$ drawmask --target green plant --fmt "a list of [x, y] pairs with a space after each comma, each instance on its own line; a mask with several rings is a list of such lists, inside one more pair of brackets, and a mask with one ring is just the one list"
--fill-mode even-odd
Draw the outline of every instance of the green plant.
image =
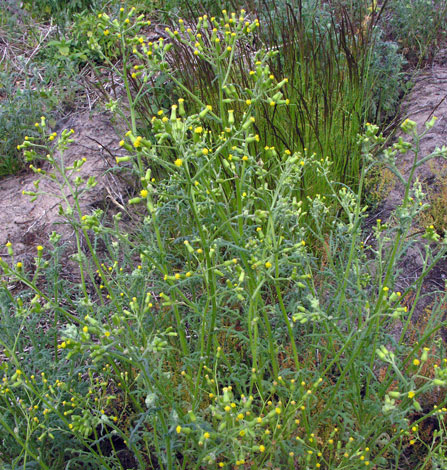
[[[350, 184], [357, 180], [359, 168], [357, 137], [366, 119], [373, 115], [379, 118], [385, 113], [390, 113], [399, 93], [399, 81], [396, 74], [375, 88], [386, 67], [380, 56], [393, 61], [393, 69], [399, 74], [399, 56], [391, 57], [389, 47], [384, 53], [375, 52], [377, 35], [374, 31], [379, 17], [367, 17], [362, 26], [365, 30], [357, 34], [353, 21], [344, 10], [335, 19], [316, 3], [295, 8], [279, 3], [272, 14], [266, 5], [258, 28], [249, 35], [234, 42], [231, 67], [226, 78], [227, 89], [221, 87], [217, 56], [196, 55], [196, 45], [207, 45], [216, 40], [228, 43], [231, 25], [236, 18], [225, 13], [225, 23], [218, 27], [205, 16], [203, 21], [209, 26], [196, 31], [186, 27], [182, 21], [170, 30], [173, 47], [162, 72], [201, 98], [201, 102], [209, 104], [214, 108], [225, 99], [238, 95], [240, 99], [234, 104], [236, 113], [242, 111], [244, 101], [251, 99], [245, 92], [257, 77], [256, 72], [257, 63], [251, 43], [262, 40], [268, 50], [274, 50], [269, 59], [271, 75], [280, 82], [285, 76], [290, 80], [284, 84], [281, 95], [291, 106], [277, 108], [275, 101], [261, 103], [255, 110], [256, 126], [260, 139], [258, 150], [268, 146], [280, 154], [285, 150], [328, 156], [333, 162], [332, 171], [335, 179]], [[310, 171], [303, 176], [307, 193], [324, 193], [326, 189], [316, 175]], [[147, 120], [154, 114], [153, 107], [140, 100], [139, 116]], [[144, 85], [135, 74], [135, 94], [139, 96]], [[182, 89], [177, 84], [177, 95], [182, 95]], [[373, 96], [373, 89], [379, 89], [378, 95]], [[336, 140], [332, 139], [334, 134], [340, 137]]]
[[[139, 135], [136, 108], [139, 96], [132, 95], [129, 81], [130, 55], [124, 55], [122, 75], [130, 105], [130, 128], [120, 144], [125, 153], [117, 158], [117, 166], [137, 176], [139, 184], [128, 204], [141, 219], [135, 231], [125, 233], [122, 212], [110, 218], [99, 209], [84, 214], [79, 201], [96, 183], [93, 177], [83, 179], [78, 174], [86, 160], [65, 164], [65, 152], [75, 133], [66, 129], [59, 135], [49, 132], [44, 118], [37, 124], [43, 144], [31, 138], [20, 145], [36, 174], [35, 190], [23, 192], [33, 200], [39, 198], [42, 177], [60, 183], [60, 213], [73, 228], [80, 281], [61, 285], [54, 270], [63, 251], [40, 248], [30, 269], [14, 255], [14, 246], [7, 245], [9, 261], [1, 260], [4, 307], [1, 313], [15, 326], [0, 338], [6, 357], [0, 389], [2, 456], [17, 465], [56, 469], [85, 464], [106, 469], [127, 468], [117, 449], [124, 450], [135, 468], [261, 468], [268, 463], [280, 467], [347, 469], [368, 468], [397, 469], [419, 426], [439, 411], [421, 407], [429, 394], [447, 386], [445, 348], [438, 339], [445, 293], [434, 307], [418, 342], [411, 341], [409, 333], [425, 275], [445, 256], [445, 240], [433, 251], [431, 247], [440, 237], [430, 228], [425, 232], [422, 275], [402, 293], [397, 290], [400, 259], [415, 240], [411, 237], [412, 221], [424, 208], [424, 196], [414, 176], [417, 168], [433, 157], [447, 158], [445, 147], [425, 156], [419, 155], [420, 136], [413, 121], [406, 120], [401, 127], [408, 137], [377, 156], [375, 151], [384, 143], [377, 126], [369, 125], [358, 143], [363, 159], [355, 191], [331, 178], [331, 160], [295, 152], [257, 148], [255, 109], [276, 99], [275, 107], [288, 106], [279, 92], [288, 83], [269, 77], [271, 53], [257, 52], [256, 79], [243, 90], [247, 97], [234, 93], [229, 80], [236, 41], [256, 28], [257, 21], [246, 21], [243, 14], [234, 18], [232, 42], [219, 46], [199, 43], [196, 53], [217, 66], [219, 101], [213, 108], [178, 81], [185, 97], [152, 117], [150, 139]], [[366, 174], [379, 163], [388, 167], [406, 190], [390, 224], [376, 223], [373, 246], [364, 247], [362, 225], [366, 209], [362, 203]], [[123, 10], [116, 22], [106, 16], [102, 27], [121, 37], [124, 50], [135, 45], [133, 73], [144, 82], [144, 73], [165, 69], [170, 46], [162, 40], [150, 46], [133, 34], [144, 21]], [[27, 320], [44, 316], [52, 327], [43, 340], [53, 356], [50, 367], [23, 353], [22, 344], [29, 340], [36, 351], [33, 328], [27, 329]], [[302, 179], [309, 166], [328, 188], [326, 195], [307, 195], [308, 215], [304, 211]], [[410, 150], [415, 153], [410, 173], [403, 175], [395, 164], [397, 156]], [[7, 287], [10, 280], [19, 280], [29, 293], [14, 299]], [[96, 240], [105, 240], [106, 252], [95, 250]], [[59, 246], [56, 234], [51, 237], [52, 248]], [[39, 168], [41, 154], [49, 170]], [[340, 207], [338, 217], [333, 218], [333, 206]], [[151, 67], [140, 67], [146, 56]], [[443, 410], [445, 397], [435, 405]], [[72, 440], [68, 450], [63, 439]], [[405, 304], [411, 294], [415, 302]]]
[[391, 28], [390, 33], [397, 41], [410, 62], [416, 63], [422, 61], [428, 61], [432, 60], [439, 44], [441, 44], [445, 34], [447, 6], [445, 0], [401, 0], [403, 1], [390, 2], [387, 25], [384, 29]]
[[74, 14], [85, 10], [98, 8], [103, 3], [99, 0], [70, 0], [66, 1], [56, 0], [34, 0], [32, 1], [26, 1], [22, 4], [24, 9], [39, 18], [53, 18], [60, 27], [64, 28], [66, 23]]
[[[74, 80], [78, 73], [79, 57], [69, 51], [69, 41], [61, 40], [54, 40], [55, 28], [37, 23], [28, 15], [16, 13], [17, 17], [7, 12], [2, 18], [2, 34], [5, 40], [0, 78], [0, 176], [11, 174], [23, 169], [23, 161], [16, 147], [22, 142], [25, 136], [38, 136], [33, 125], [42, 116], [47, 116], [49, 125], [54, 126], [62, 111], [67, 110], [80, 95], [80, 85]], [[22, 28], [17, 28], [18, 23]], [[70, 86], [65, 85], [70, 81]]]
[[36, 130], [31, 128], [41, 115], [49, 115], [56, 105], [55, 98], [51, 90], [47, 88], [44, 84], [38, 83], [38, 77], [28, 80], [25, 87], [21, 89], [14, 85], [15, 81], [15, 76], [10, 73], [0, 73], [0, 80], [5, 96], [0, 105], [0, 176], [8, 175], [15, 173], [23, 168], [23, 161], [21, 157], [21, 152], [17, 151], [17, 146], [23, 142], [25, 135], [37, 136]]
[[427, 192], [429, 205], [421, 216], [421, 226], [431, 225], [440, 234], [444, 233], [447, 227], [447, 215], [445, 203], [447, 197], [446, 170], [444, 166], [440, 168], [431, 167], [432, 173], [437, 175], [436, 179], [433, 184], [431, 184]]

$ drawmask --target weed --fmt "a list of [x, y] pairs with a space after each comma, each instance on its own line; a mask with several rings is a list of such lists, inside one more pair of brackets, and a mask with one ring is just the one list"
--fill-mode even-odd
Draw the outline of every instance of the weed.
[[[384, 140], [376, 125], [367, 124], [363, 134], [353, 134], [363, 126], [363, 96], [370, 51], [348, 33], [355, 23], [341, 13], [341, 25], [332, 21], [328, 29], [302, 30], [303, 48], [316, 54], [293, 95], [294, 81], [272, 71], [284, 49], [243, 51], [255, 38], [261, 22], [242, 11], [236, 15], [224, 11], [221, 20], [203, 15], [193, 29], [182, 23], [165, 31], [170, 40], [146, 41], [142, 33], [148, 19], [122, 7], [115, 17], [100, 13], [95, 37], [109, 37], [120, 47], [121, 69], [97, 49], [124, 84], [127, 107], [117, 100], [113, 107], [128, 123], [115, 169], [134, 174], [139, 184], [123, 211], [108, 219], [100, 208], [84, 213], [79, 202], [96, 184], [95, 177], [80, 178], [84, 157], [67, 165], [64, 154], [75, 138], [75, 130], [51, 131], [44, 115], [35, 123], [36, 137], [30, 136], [19, 146], [36, 177], [33, 189], [22, 193], [37, 201], [46, 178], [59, 185], [60, 214], [73, 229], [78, 278], [61, 283], [57, 270], [65, 250], [54, 232], [47, 247], [37, 246], [33, 264], [25, 265], [8, 242], [6, 259], [2, 259], [0, 344], [5, 358], [0, 385], [1, 458], [10, 467], [140, 469], [262, 468], [268, 464], [278, 468], [379, 469], [398, 468], [405, 454], [428, 443], [417, 464], [421, 469], [433, 458], [443, 458], [443, 441], [426, 426], [434, 419], [443, 420], [446, 401], [443, 395], [433, 408], [423, 401], [447, 386], [447, 361], [439, 333], [447, 294], [442, 292], [416, 342], [412, 321], [422, 292], [422, 280], [446, 254], [446, 242], [429, 226], [424, 233], [422, 274], [403, 292], [397, 291], [400, 260], [416, 241], [412, 236], [413, 221], [426, 208], [425, 197], [415, 177], [416, 169], [432, 158], [447, 158], [445, 146], [424, 157], [418, 152], [421, 137], [415, 122], [406, 119], [401, 128], [407, 137], [380, 153]], [[355, 146], [359, 153], [343, 163], [320, 152], [332, 144], [329, 135], [345, 129], [339, 116], [315, 139], [318, 115], [306, 131], [313, 134], [315, 150], [289, 144], [273, 132], [286, 128], [276, 120], [303, 104], [304, 83], [318, 101], [317, 79], [322, 62], [332, 68], [335, 88], [327, 81], [321, 85], [329, 106], [346, 105], [352, 119], [343, 144]], [[365, 217], [364, 194], [367, 175], [376, 167], [389, 169], [404, 189], [403, 199], [386, 225], [379, 220], [373, 229], [374, 245], [364, 246], [362, 224]], [[139, 107], [147, 95], [147, 85], [164, 72], [179, 93], [174, 103], [147, 116], [150, 128], [145, 130]], [[172, 69], [172, 51], [180, 50], [215, 78], [212, 93], [189, 86]], [[333, 34], [325, 44], [335, 48], [337, 38], [345, 42], [334, 61], [325, 49], [310, 48], [330, 30]], [[395, 159], [410, 150], [415, 155], [408, 175], [400, 173]], [[122, 219], [131, 209], [140, 224], [131, 232]], [[21, 296], [13, 296], [7, 286], [16, 281], [25, 287]], [[47, 322], [42, 333], [35, 330], [42, 318]], [[352, 87], [346, 102], [341, 100], [346, 86]], [[304, 57], [298, 46], [291, 57]], [[104, 253], [94, 248], [103, 239]], [[344, 183], [359, 175], [352, 187]], [[323, 99], [312, 111], [325, 108]], [[318, 180], [309, 189], [310, 176]], [[248, 75], [240, 66], [250, 64]], [[347, 85], [340, 80], [347, 73]]]
[[[441, 311], [434, 308], [429, 325], [416, 343], [408, 342], [408, 333], [421, 291], [419, 280], [402, 293], [393, 290], [399, 274], [398, 262], [408, 246], [412, 221], [424, 208], [424, 196], [414, 178], [415, 169], [429, 158], [447, 157], [445, 148], [423, 158], [418, 155], [419, 136], [415, 124], [407, 119], [401, 128], [410, 136], [379, 156], [382, 165], [388, 166], [405, 188], [402, 203], [395, 212], [395, 225], [378, 223], [374, 229], [376, 244], [365, 253], [361, 223], [365, 213], [362, 197], [366, 173], [378, 163], [372, 152], [384, 142], [376, 126], [369, 125], [359, 141], [363, 162], [356, 192], [330, 179], [330, 160], [296, 152], [257, 149], [255, 109], [262, 103], [289, 106], [280, 91], [288, 83], [270, 78], [269, 53], [257, 52], [254, 72], [257, 77], [241, 94], [227, 82], [238, 35], [248, 34], [258, 23], [239, 15], [235, 19], [226, 44], [217, 47], [196, 41], [197, 56], [217, 63], [220, 100], [215, 107], [200, 102], [201, 98], [178, 82], [185, 95], [167, 111], [161, 110], [151, 119], [152, 141], [137, 134], [136, 101], [125, 81], [131, 108], [130, 127], [120, 144], [127, 154], [117, 158], [117, 166], [137, 174], [141, 185], [128, 203], [142, 218], [136, 233], [123, 233], [120, 213], [107, 225], [100, 210], [83, 214], [78, 199], [97, 184], [92, 176], [85, 181], [76, 174], [85, 162], [82, 158], [67, 167], [63, 156], [75, 132], [49, 133], [44, 117], [36, 123], [44, 145], [31, 138], [20, 145], [37, 176], [34, 191], [24, 191], [33, 201], [39, 197], [40, 179], [49, 177], [60, 183], [61, 213], [74, 230], [80, 281], [67, 297], [56, 283], [45, 282], [55, 261], [45, 247], [38, 247], [32, 271], [15, 258], [13, 245], [7, 246], [10, 262], [0, 261], [5, 282], [14, 278], [26, 285], [30, 293], [17, 300], [3, 290], [17, 327], [0, 339], [6, 355], [0, 392], [1, 420], [4, 437], [11, 446], [1, 451], [18, 465], [38, 464], [43, 469], [77, 465], [81, 454], [86, 465], [121, 468], [120, 454], [106, 449], [124, 448], [138, 468], [200, 468], [206, 465], [231, 468], [266, 465], [340, 469], [365, 467], [390, 468], [412, 444], [408, 437], [437, 411], [422, 410], [421, 399], [434, 388], [447, 386], [443, 346], [438, 340]], [[27, 320], [44, 314], [50, 321], [49, 335], [42, 338], [53, 355], [52, 370], [40, 371], [37, 362], [22, 353], [21, 343], [34, 333], [24, 328]], [[140, 61], [132, 71], [144, 81], [142, 62], [148, 58], [152, 70], [163, 69], [170, 46], [162, 40], [153, 45], [131, 38]], [[308, 215], [303, 210], [301, 179], [309, 167], [327, 184], [328, 194], [308, 196]], [[101, 27], [117, 35], [145, 20], [122, 11], [117, 22], [105, 17]], [[437, 234], [427, 229], [423, 278], [445, 254], [445, 242], [435, 254], [429, 249]], [[401, 174], [394, 163], [398, 154], [412, 148], [415, 156], [409, 176]], [[321, 270], [307, 242], [313, 237], [324, 247], [325, 267]], [[95, 250], [93, 236], [108, 240], [108, 253], [101, 255]], [[398, 321], [402, 325], [397, 339], [388, 333]], [[52, 167], [47, 172], [39, 168], [39, 154]], [[335, 202], [343, 214], [336, 219], [329, 218]], [[408, 308], [401, 300], [414, 293], [415, 303]], [[81, 236], [89, 250], [88, 258], [80, 244]], [[123, 77], [128, 77], [128, 63], [123, 60]], [[73, 439], [68, 450], [60, 437]]]

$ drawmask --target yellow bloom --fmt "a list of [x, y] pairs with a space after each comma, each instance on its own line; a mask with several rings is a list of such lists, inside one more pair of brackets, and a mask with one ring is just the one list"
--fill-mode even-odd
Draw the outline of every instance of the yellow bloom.
[[141, 197], [146, 198], [148, 194], [148, 191], [145, 189], [141, 190], [140, 193]]
[[177, 167], [181, 167], [183, 163], [183, 160], [179, 158], [180, 159], [176, 159], [174, 162], [174, 163]]
[[179, 424], [176, 428], [177, 435], [178, 434], [180, 434], [182, 430], [182, 428]]

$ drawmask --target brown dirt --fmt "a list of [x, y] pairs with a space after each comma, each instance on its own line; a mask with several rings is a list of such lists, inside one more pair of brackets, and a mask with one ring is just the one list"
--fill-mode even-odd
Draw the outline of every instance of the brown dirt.
[[[59, 189], [58, 184], [42, 177], [39, 190], [45, 192], [34, 202], [30, 202], [30, 197], [22, 195], [22, 190], [34, 190], [33, 181], [37, 179], [37, 175], [30, 171], [14, 176], [10, 176], [0, 180], [0, 248], [0, 256], [7, 257], [5, 245], [8, 241], [12, 243], [16, 260], [26, 260], [36, 255], [36, 245], [47, 245], [49, 236], [53, 230], [62, 235], [62, 241], [69, 245], [73, 243], [73, 233], [69, 225], [60, 225], [63, 221], [59, 215], [60, 201], [58, 197]], [[95, 176], [98, 184], [82, 198], [81, 205], [83, 213], [88, 214], [95, 208], [103, 208], [113, 205], [124, 209], [125, 205], [123, 196], [126, 184], [116, 175], [108, 171], [115, 165], [114, 156], [120, 153], [119, 143], [120, 138], [115, 131], [107, 114], [82, 112], [76, 116], [59, 122], [56, 131], [73, 128], [75, 131], [74, 142], [65, 152], [65, 161], [68, 166], [75, 160], [85, 157], [87, 160], [78, 175], [86, 180], [91, 176]], [[33, 165], [39, 167], [38, 162]], [[45, 169], [45, 164], [41, 166]]]
[[[408, 118], [416, 122], [420, 133], [425, 130], [425, 124], [435, 115], [438, 119], [436, 124], [422, 139], [420, 143], [420, 157], [424, 157], [434, 151], [436, 147], [441, 147], [447, 144], [447, 49], [442, 49], [437, 55], [432, 65], [420, 73], [415, 79], [413, 88], [403, 103], [403, 119]], [[400, 275], [395, 289], [403, 291], [418, 279], [423, 267], [424, 242], [420, 241], [409, 248], [400, 263]], [[425, 297], [417, 304], [415, 321], [425, 309], [431, 305], [439, 294], [444, 291], [447, 278], [447, 260], [442, 260], [429, 274], [424, 282], [422, 292]], [[445, 168], [446, 162], [440, 158], [423, 165], [417, 169], [416, 176], [421, 182], [424, 193], [433, 193], [442, 175], [446, 173]], [[391, 212], [401, 203], [404, 193], [404, 188], [397, 182], [380, 206], [379, 210], [374, 213], [373, 219], [380, 218], [385, 221], [389, 219]], [[403, 175], [408, 175], [414, 156], [413, 152], [399, 156], [398, 166]], [[420, 221], [416, 221], [414, 232], [420, 232], [424, 229]], [[398, 132], [395, 138], [409, 139], [402, 132]]]
[[[434, 151], [436, 147], [441, 147], [447, 143], [447, 49], [442, 49], [434, 61], [433, 65], [422, 72], [416, 77], [413, 88], [403, 103], [404, 117], [416, 122], [420, 133], [425, 129], [425, 124], [435, 115], [438, 119], [436, 125], [421, 139], [420, 150], [420, 155], [425, 156]], [[433, 183], [440, 171], [441, 165], [446, 162], [440, 159], [432, 165], [423, 165], [417, 170], [416, 175], [420, 180], [426, 183], [424, 187], [428, 188]], [[403, 196], [403, 188], [398, 185], [390, 193], [383, 204], [383, 212], [388, 213], [399, 204]], [[398, 165], [404, 174], [408, 174], [413, 157], [413, 153], [408, 153], [399, 157]], [[405, 139], [405, 135], [398, 133], [396, 139], [401, 136]]]

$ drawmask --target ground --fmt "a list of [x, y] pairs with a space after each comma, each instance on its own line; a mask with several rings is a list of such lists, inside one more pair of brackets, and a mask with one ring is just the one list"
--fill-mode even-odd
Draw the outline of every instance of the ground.
[[[45, 246], [52, 231], [56, 231], [63, 236], [63, 240], [69, 244], [73, 242], [70, 226], [61, 225], [61, 219], [58, 214], [60, 201], [57, 195], [59, 191], [57, 184], [43, 179], [39, 188], [44, 193], [34, 202], [30, 202], [30, 197], [22, 194], [23, 190], [34, 190], [33, 181], [37, 179], [37, 175], [29, 170], [0, 180], [0, 246], [4, 246], [8, 241], [12, 243], [17, 260], [35, 256], [37, 244]], [[126, 205], [122, 195], [126, 185], [121, 178], [109, 170], [115, 165], [115, 155], [119, 154], [119, 142], [120, 138], [107, 113], [91, 113], [87, 111], [72, 117], [67, 121], [60, 121], [56, 130], [60, 131], [66, 128], [75, 130], [74, 142], [66, 152], [64, 157], [67, 166], [77, 159], [85, 157], [87, 159], [79, 175], [86, 179], [94, 175], [98, 184], [82, 201], [83, 212], [87, 214], [94, 208], [108, 206], [122, 207]], [[7, 256], [5, 248], [0, 251], [0, 256]], [[39, 162], [35, 162], [34, 166], [39, 167]]]

